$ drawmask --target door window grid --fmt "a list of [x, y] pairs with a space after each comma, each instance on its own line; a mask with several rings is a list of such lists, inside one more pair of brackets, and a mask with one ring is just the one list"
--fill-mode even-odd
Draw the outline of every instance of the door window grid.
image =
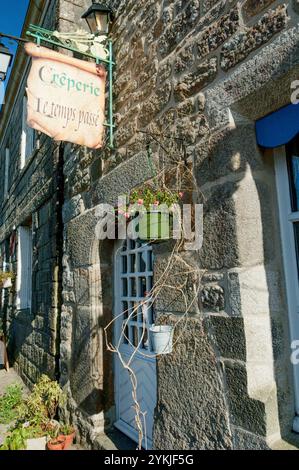
[[9, 175], [10, 157], [10, 152], [9, 148], [6, 148], [5, 151], [5, 159], [4, 178], [4, 198], [6, 198], [8, 194], [9, 180]]
[[154, 320], [153, 302], [149, 299], [146, 303], [142, 303], [146, 297], [147, 293], [152, 289], [153, 283], [152, 248], [149, 244], [145, 245], [130, 239], [121, 252], [121, 294], [120, 298], [124, 324], [126, 324], [123, 337], [123, 344], [130, 346], [129, 341], [136, 348], [140, 342], [140, 349], [148, 350], [148, 329]]
[[18, 229], [18, 255], [17, 278], [17, 283], [16, 287], [17, 297], [16, 301], [18, 310], [27, 309], [31, 309], [32, 283], [32, 229], [31, 225], [29, 226], [20, 226]]

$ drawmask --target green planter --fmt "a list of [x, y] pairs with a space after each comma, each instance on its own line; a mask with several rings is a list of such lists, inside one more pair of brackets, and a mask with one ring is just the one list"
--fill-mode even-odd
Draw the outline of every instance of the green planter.
[[165, 213], [157, 211], [148, 211], [139, 215], [139, 238], [142, 240], [168, 240], [172, 237], [173, 221], [173, 216], [169, 212]]

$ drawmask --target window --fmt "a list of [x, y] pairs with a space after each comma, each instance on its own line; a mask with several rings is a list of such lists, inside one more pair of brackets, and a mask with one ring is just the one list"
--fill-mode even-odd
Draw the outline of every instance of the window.
[[9, 183], [9, 175], [10, 157], [10, 153], [9, 148], [6, 148], [5, 153], [5, 158], [4, 177], [4, 198], [6, 198], [8, 193]]
[[25, 166], [27, 161], [33, 153], [35, 141], [35, 136], [34, 129], [30, 128], [27, 123], [27, 98], [28, 97], [24, 96], [23, 101], [23, 108], [22, 125], [21, 148], [21, 163], [20, 161], [21, 170]]
[[32, 230], [31, 226], [23, 226], [19, 227], [18, 231], [17, 266], [17, 281], [16, 285], [17, 295], [17, 306], [18, 310], [31, 308], [32, 279]]

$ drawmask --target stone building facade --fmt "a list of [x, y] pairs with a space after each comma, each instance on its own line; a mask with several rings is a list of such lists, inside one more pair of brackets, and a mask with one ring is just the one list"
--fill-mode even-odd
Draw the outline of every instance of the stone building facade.
[[[39, 147], [23, 173], [11, 177], [10, 198], [1, 205], [1, 239], [3, 243], [19, 225], [31, 217], [33, 229], [33, 292], [31, 312], [15, 310], [12, 297], [6, 315], [9, 340], [19, 373], [33, 384], [37, 374], [45, 370], [52, 376], [59, 375], [60, 382], [68, 393], [66, 416], [79, 428], [82, 441], [92, 448], [105, 448], [105, 434], [119, 418], [118, 372], [113, 355], [106, 347], [104, 330], [115, 314], [115, 299], [120, 288], [114, 275], [118, 243], [110, 240], [98, 241], [96, 228], [100, 218], [98, 208], [101, 203], [116, 204], [118, 196], [144, 184], [159, 172], [164, 162], [162, 147], [183, 156], [195, 179], [200, 201], [204, 206], [203, 246], [198, 252], [182, 250], [173, 257], [171, 243], [153, 244], [153, 280], [157, 282], [172, 256], [172, 269], [154, 304], [156, 321], [176, 324], [174, 353], [157, 357], [152, 383], [156, 384], [151, 446], [156, 449], [272, 449], [298, 445], [298, 437], [293, 431], [299, 390], [290, 357], [295, 328], [289, 300], [283, 246], [280, 191], [275, 160], [277, 151], [257, 146], [255, 122], [290, 103], [291, 85], [298, 75], [298, 27], [299, 9], [297, 1], [262, 0], [188, 0], [111, 0], [108, 4], [116, 12], [112, 30], [116, 65], [114, 82], [116, 132], [115, 148], [91, 151], [68, 144], [55, 145], [41, 135]], [[72, 31], [84, 26], [80, 18], [89, 5], [89, 0], [58, 0], [55, 11], [45, 4], [46, 18], [60, 31]], [[18, 119], [20, 105], [16, 100], [14, 106], [4, 106], [4, 119]], [[7, 145], [2, 116], [1, 137], [1, 162], [3, 175], [3, 152]], [[9, 127], [12, 141], [17, 145], [20, 137], [15, 127]], [[194, 298], [187, 313], [183, 299]], [[149, 144], [152, 151], [152, 166], [145, 151]], [[174, 294], [174, 288], [180, 289], [183, 280], [183, 294]], [[24, 59], [20, 50], [16, 68]], [[14, 97], [12, 81], [7, 95]], [[17, 165], [12, 158], [10, 174]], [[11, 154], [18, 158], [17, 148]]]

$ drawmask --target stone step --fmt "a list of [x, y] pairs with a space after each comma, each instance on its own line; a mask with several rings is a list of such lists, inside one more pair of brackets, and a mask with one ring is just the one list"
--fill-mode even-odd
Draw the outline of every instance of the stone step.
[[132, 450], [136, 450], [137, 444], [129, 438], [119, 431], [115, 429], [111, 430], [106, 432], [107, 433], [102, 433], [98, 435], [95, 443], [95, 447], [100, 450], [110, 450], [108, 451], [120, 450], [127, 451]]

